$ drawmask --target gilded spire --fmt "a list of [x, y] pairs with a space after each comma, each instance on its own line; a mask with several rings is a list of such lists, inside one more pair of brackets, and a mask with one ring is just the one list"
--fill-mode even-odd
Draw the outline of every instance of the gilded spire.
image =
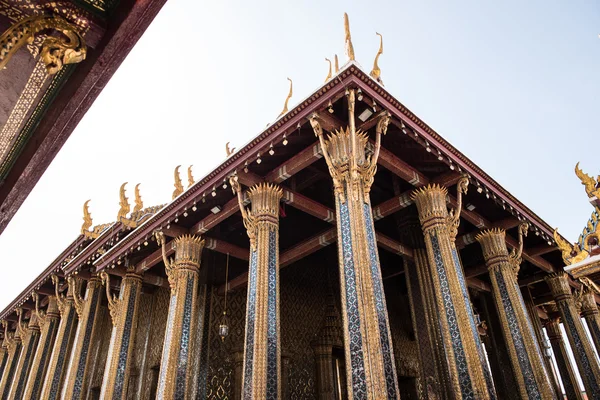
[[345, 48], [346, 54], [348, 57], [350, 61], [355, 60], [355, 56], [353, 47], [351, 39], [351, 35], [350, 31], [349, 20], [347, 13], [344, 13], [344, 18], [345, 40]]
[[89, 211], [88, 205], [91, 200], [88, 200], [84, 203], [83, 208], [83, 219], [84, 221], [81, 228], [81, 234], [85, 235], [89, 230], [93, 223], [91, 215]]
[[120, 221], [121, 219], [125, 219], [130, 210], [130, 205], [128, 201], [128, 199], [125, 194], [125, 186], [127, 185], [127, 181], [121, 185], [120, 190], [120, 199], [119, 206], [120, 204], [120, 209], [117, 216], [117, 221]]
[[188, 188], [192, 186], [195, 183], [192, 171], [193, 164], [188, 167], [187, 173], [188, 177]]
[[337, 54], [335, 54], [334, 57], [334, 61], [335, 73], [338, 73], [339, 71], [339, 63]]
[[291, 79], [289, 78], [287, 78], [290, 83], [290, 86], [288, 96], [287, 96], [285, 101], [283, 110], [282, 111], [278, 117], [280, 117], [288, 112], [288, 103], [293, 93], [293, 84]]
[[180, 179], [179, 171], [180, 165], [179, 165], [175, 168], [174, 173], [174, 185], [175, 189], [172, 196], [172, 199], [174, 199], [180, 195], [182, 193], [183, 193], [184, 189], [181, 178]]
[[327, 58], [324, 59], [328, 62], [329, 66], [328, 74], [325, 80], [325, 82], [326, 82], [331, 79], [332, 75], [332, 61]]
[[371, 77], [380, 83], [382, 83], [381, 76], [381, 71], [378, 65], [378, 62], [379, 58], [383, 53], [383, 38], [381, 34], [377, 33], [376, 33], [380, 38], [380, 46], [375, 58], [373, 68], [370, 74]]
[[135, 187], [135, 206], [133, 212], [135, 213], [142, 210], [143, 208], [143, 203], [140, 192], [139, 188], [140, 184], [138, 183]]

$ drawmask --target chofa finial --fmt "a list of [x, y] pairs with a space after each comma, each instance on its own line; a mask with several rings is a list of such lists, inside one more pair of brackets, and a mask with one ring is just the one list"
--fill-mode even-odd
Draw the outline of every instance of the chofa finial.
[[84, 221], [81, 228], [81, 234], [86, 234], [86, 232], [89, 232], [89, 228], [92, 226], [93, 222], [91, 215], [89, 211], [88, 205], [91, 200], [88, 200], [84, 203], [83, 208], [83, 219]]
[[174, 185], [175, 189], [172, 195], [172, 199], [174, 199], [184, 192], [184, 188], [179, 173], [179, 169], [182, 165], [179, 165], [175, 168], [174, 173]]
[[332, 75], [332, 61], [327, 58], [325, 58], [326, 62], [328, 62], [329, 66], [328, 74], [325, 80], [325, 82], [326, 82], [331, 79]]
[[600, 188], [597, 187], [600, 183], [600, 175], [596, 180], [582, 171], [579, 167], [579, 161], [575, 167], [575, 172], [577, 176], [581, 181], [585, 188], [587, 194], [589, 198], [596, 197], [600, 197]]
[[135, 205], [133, 211], [135, 213], [142, 210], [143, 208], [143, 202], [141, 196], [139, 187], [140, 185], [140, 183], [138, 183], [135, 187]]
[[226, 146], [226, 153], [227, 157], [231, 156], [235, 151], [236, 149], [235, 147], [231, 148], [230, 147], [230, 142], [227, 142], [225, 148]]
[[380, 46], [374, 61], [374, 63], [372, 71], [370, 72], [370, 76], [374, 79], [381, 84], [382, 84], [381, 74], [381, 70], [378, 65], [378, 62], [379, 58], [383, 53], [383, 38], [381, 34], [377, 33], [376, 33], [380, 38]]
[[344, 12], [344, 18], [345, 40], [345, 48], [346, 54], [348, 57], [350, 61], [355, 60], [355, 56], [351, 38], [351, 37], [348, 14]]
[[190, 165], [188, 168], [187, 175], [188, 173], [188, 188], [194, 185], [195, 181], [193, 176], [192, 169], [193, 165]]
[[280, 117], [288, 112], [288, 103], [293, 93], [293, 84], [292, 80], [288, 77], [287, 79], [290, 83], [290, 86], [288, 95], [286, 98], [283, 109], [279, 116]]
[[117, 221], [121, 221], [122, 219], [126, 219], [127, 214], [130, 212], [130, 205], [128, 201], [128, 199], [125, 194], [125, 186], [127, 185], [127, 181], [121, 185], [120, 190], [120, 203], [119, 201], [120, 208], [117, 217]]

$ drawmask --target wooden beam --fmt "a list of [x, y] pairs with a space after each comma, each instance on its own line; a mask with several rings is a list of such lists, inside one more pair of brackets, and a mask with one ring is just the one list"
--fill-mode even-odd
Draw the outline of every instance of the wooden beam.
[[319, 143], [316, 142], [298, 153], [273, 170], [265, 176], [265, 181], [269, 182], [280, 183], [284, 181], [312, 164], [321, 158], [322, 158], [322, 154]]
[[177, 225], [173, 223], [170, 223], [168, 227], [163, 228], [162, 231], [165, 235], [174, 238], [184, 235], [189, 234], [190, 230], [184, 227]]
[[558, 248], [555, 246], [547, 245], [547, 243], [546, 243], [539, 246], [527, 249], [527, 253], [531, 256], [540, 256], [556, 250]]
[[488, 273], [488, 269], [487, 265], [483, 264], [484, 265], [479, 265], [475, 267], [467, 268], [465, 270], [465, 276], [468, 280], [468, 278], [472, 278], [480, 275]]
[[[456, 246], [458, 249], [462, 249], [467, 246], [476, 242], [475, 236], [482, 231], [480, 230], [476, 230], [457, 237], [456, 242]], [[493, 223], [491, 228], [500, 228], [506, 230], [511, 229], [519, 225], [520, 222], [517, 218], [511, 217]]]
[[[160, 276], [148, 273], [144, 273], [142, 276], [142, 282], [148, 284], [161, 287], [168, 288], [169, 286], [168, 280]], [[104, 270], [109, 274], [117, 276], [121, 277], [121, 278], [125, 276], [127, 272], [125, 268], [121, 267], [117, 267], [115, 268], [109, 268]]]

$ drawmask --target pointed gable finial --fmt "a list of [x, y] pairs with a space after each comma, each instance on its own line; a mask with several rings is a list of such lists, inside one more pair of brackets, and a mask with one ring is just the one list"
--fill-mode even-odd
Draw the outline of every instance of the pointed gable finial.
[[381, 84], [384, 84], [382, 83], [381, 74], [381, 70], [378, 65], [378, 62], [379, 58], [383, 53], [383, 38], [381, 34], [377, 33], [376, 33], [380, 38], [380, 44], [379, 49], [375, 58], [373, 68], [370, 74], [371, 77]]
[[120, 208], [117, 217], [117, 221], [121, 221], [122, 219], [126, 219], [126, 217], [130, 210], [130, 205], [128, 201], [128, 199], [125, 194], [125, 186], [126, 186], [128, 182], [126, 182], [121, 185], [120, 190], [120, 203], [119, 201]]
[[329, 66], [328, 74], [325, 80], [325, 82], [326, 82], [331, 79], [332, 75], [332, 61], [327, 58], [324, 59], [328, 62]]
[[337, 74], [339, 71], [339, 63], [337, 54], [335, 54], [334, 57], [334, 61], [335, 73]]
[[142, 210], [143, 208], [143, 202], [141, 196], [139, 187], [140, 185], [140, 183], [138, 183], [135, 187], [135, 204], [133, 212], [135, 213]]
[[89, 232], [89, 228], [92, 226], [93, 222], [91, 215], [89, 211], [88, 205], [91, 200], [88, 200], [84, 203], [83, 208], [83, 219], [84, 221], [81, 228], [81, 234], [85, 235], [87, 231], [88, 232]]
[[174, 185], [175, 189], [172, 195], [172, 199], [174, 199], [180, 195], [184, 190], [183, 184], [179, 174], [179, 169], [182, 165], [179, 165], [175, 168], [174, 173]]
[[355, 56], [351, 38], [351, 37], [348, 14], [344, 12], [344, 18], [345, 40], [345, 48], [346, 54], [348, 57], [350, 61], [351, 61], [355, 60]]
[[195, 182], [192, 171], [193, 164], [188, 167], [187, 176], [188, 174], [188, 188], [192, 186]]
[[293, 94], [293, 83], [292, 81], [289, 77], [287, 78], [290, 83], [290, 86], [288, 96], [287, 96], [285, 101], [283, 110], [282, 111], [278, 117], [280, 117], [288, 112], [288, 103]]
[[226, 153], [227, 157], [231, 156], [235, 151], [236, 147], [230, 148], [230, 142], [227, 142], [226, 145]]

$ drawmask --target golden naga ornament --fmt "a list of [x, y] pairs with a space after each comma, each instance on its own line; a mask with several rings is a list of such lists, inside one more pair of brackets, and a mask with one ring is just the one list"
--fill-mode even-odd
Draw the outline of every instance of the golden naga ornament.
[[236, 149], [235, 147], [231, 148], [230, 147], [230, 142], [227, 142], [225, 148], [226, 146], [226, 153], [227, 157], [229, 157], [234, 153]]
[[119, 202], [120, 208], [118, 212], [117, 219], [117, 221], [122, 221], [120, 220], [126, 219], [127, 215], [130, 211], [130, 205], [128, 201], [128, 197], [126, 197], [125, 192], [125, 186], [126, 186], [128, 182], [126, 182], [121, 185], [119, 193], [120, 200]]
[[350, 61], [351, 61], [355, 60], [355, 55], [351, 37], [349, 22], [348, 14], [344, 12], [344, 19], [345, 41], [345, 48], [346, 54], [348, 57]]
[[329, 65], [328, 74], [325, 79], [325, 83], [331, 79], [332, 77], [332, 61], [327, 58], [325, 58], [326, 62], [328, 62]]
[[86, 200], [83, 206], [83, 219], [84, 221], [81, 228], [81, 234], [85, 235], [89, 233], [89, 228], [92, 226], [93, 222], [91, 215], [89, 211], [89, 202], [92, 200]]
[[12, 57], [22, 46], [32, 43], [36, 37], [49, 31], [60, 33], [60, 37], [49, 36], [42, 42], [40, 56], [46, 67], [48, 74], [55, 74], [66, 64], [72, 64], [81, 62], [86, 58], [87, 48], [83, 38], [75, 26], [58, 16], [42, 15], [25, 18], [12, 26], [0, 36], [0, 71], [4, 68]]
[[289, 93], [288, 94], [285, 101], [283, 110], [282, 111], [279, 115], [278, 118], [287, 113], [288, 111], [288, 104], [293, 94], [293, 84], [292, 80], [288, 77], [287, 79], [290, 83]]
[[577, 176], [581, 181], [585, 188], [588, 197], [593, 198], [593, 197], [600, 198], [600, 175], [595, 179], [583, 172], [579, 167], [579, 163], [577, 163], [575, 167], [575, 172]]
[[381, 34], [377, 33], [376, 33], [380, 38], [380, 46], [375, 58], [373, 68], [371, 72], [370, 71], [370, 76], [378, 82], [383, 85], [383, 83], [381, 77], [381, 70], [378, 64], [379, 57], [383, 54], [383, 38]]
[[337, 54], [335, 54], [334, 57], [334, 61], [335, 73], [337, 74], [339, 71], [339, 62]]
[[193, 172], [192, 169], [193, 165], [190, 165], [188, 168], [187, 172], [188, 180], [188, 188], [194, 185], [195, 181], [193, 176]]
[[138, 183], [135, 187], [135, 205], [133, 211], [134, 215], [143, 209], [143, 203], [140, 192], [139, 188], [140, 184]]
[[100, 274], [101, 279], [102, 283], [105, 287], [106, 291], [106, 295], [108, 302], [108, 306], [113, 326], [116, 324], [119, 315], [120, 307], [120, 299], [115, 295], [111, 293], [110, 276], [103, 270]]
[[179, 169], [182, 165], [179, 165], [175, 168], [174, 173], [174, 185], [175, 189], [172, 195], [173, 200], [177, 197], [183, 193], [184, 189], [181, 178], [179, 174]]

